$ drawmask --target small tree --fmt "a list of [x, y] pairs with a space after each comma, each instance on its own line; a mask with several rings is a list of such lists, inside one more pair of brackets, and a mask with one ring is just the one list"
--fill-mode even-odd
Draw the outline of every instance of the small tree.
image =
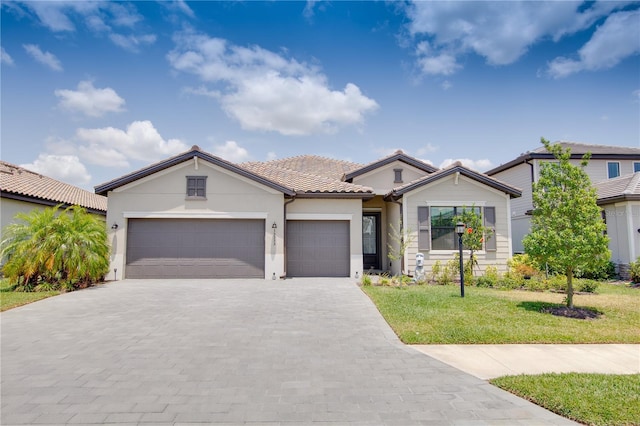
[[400, 260], [401, 264], [401, 273], [404, 273], [404, 256], [410, 244], [415, 240], [410, 230], [406, 230], [402, 227], [398, 229], [390, 222], [389, 226], [391, 230], [388, 235], [391, 242], [387, 244], [388, 250], [388, 258], [392, 261]]
[[526, 253], [542, 264], [547, 264], [554, 270], [563, 272], [567, 278], [567, 306], [573, 309], [573, 277], [576, 270], [588, 271], [600, 268], [608, 262], [610, 255], [608, 248], [608, 237], [604, 234], [606, 226], [602, 219], [600, 209], [596, 203], [597, 195], [584, 168], [588, 163], [591, 154], [584, 154], [580, 166], [570, 163], [571, 149], [564, 149], [558, 144], [553, 144], [542, 138], [543, 146], [556, 158], [557, 162], [544, 163], [541, 168], [539, 180], [533, 184], [533, 200], [534, 208], [530, 233], [523, 240]]
[[484, 226], [480, 214], [478, 214], [479, 208], [472, 206], [471, 208], [463, 207], [461, 214], [453, 218], [453, 224], [459, 222], [463, 222], [466, 227], [465, 232], [462, 237], [463, 246], [470, 251], [470, 255], [468, 265], [465, 269], [469, 269], [472, 276], [474, 272], [474, 269], [478, 264], [475, 254], [476, 251], [482, 250], [483, 243], [492, 237], [492, 230]]
[[16, 215], [17, 222], [6, 227], [1, 254], [6, 261], [3, 271], [10, 281], [21, 284], [23, 288], [30, 289], [39, 282], [45, 282], [70, 288], [78, 282], [88, 283], [100, 280], [109, 270], [109, 251], [105, 223], [79, 206], [72, 206], [60, 212], [60, 206], [38, 210], [34, 210], [29, 213], [20, 213]]

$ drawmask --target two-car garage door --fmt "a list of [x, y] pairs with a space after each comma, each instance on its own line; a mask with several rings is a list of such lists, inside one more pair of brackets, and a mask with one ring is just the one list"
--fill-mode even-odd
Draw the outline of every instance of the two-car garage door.
[[261, 219], [129, 219], [128, 224], [126, 266], [126, 278], [264, 278], [265, 258], [265, 221]]

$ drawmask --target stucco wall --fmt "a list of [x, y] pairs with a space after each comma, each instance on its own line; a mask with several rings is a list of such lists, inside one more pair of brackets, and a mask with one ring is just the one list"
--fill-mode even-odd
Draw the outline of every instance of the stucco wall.
[[[284, 273], [283, 242], [283, 211], [284, 195], [280, 192], [204, 161], [195, 162], [190, 160], [109, 192], [109, 207], [107, 220], [112, 248], [111, 270], [106, 279], [120, 279], [126, 275], [125, 267], [126, 251], [127, 218], [200, 218], [205, 219], [226, 218], [249, 219], [247, 218], [265, 219], [265, 278], [270, 277], [275, 273], [278, 277]], [[186, 176], [207, 176], [206, 191], [206, 200], [186, 200]], [[273, 243], [273, 232], [272, 225], [275, 221], [277, 226], [275, 249]], [[113, 223], [118, 225], [117, 231], [110, 230]]]
[[[510, 200], [508, 195], [460, 175], [456, 184], [456, 175], [452, 175], [418, 189], [404, 196], [404, 212], [406, 225], [412, 232], [413, 237], [407, 251], [405, 265], [411, 271], [415, 271], [415, 256], [418, 251], [418, 240], [417, 236], [418, 220], [417, 214], [418, 206], [458, 206], [495, 207], [496, 219], [495, 238], [497, 251], [476, 251], [478, 263], [481, 271], [489, 265], [493, 265], [506, 272], [506, 263], [511, 255], [510, 225], [509, 208]], [[431, 250], [422, 252], [425, 256], [425, 270], [428, 275], [433, 265], [439, 260], [444, 263], [453, 258], [455, 250]], [[468, 251], [464, 251], [465, 256], [468, 256]]]
[[[427, 174], [426, 172], [400, 161], [395, 161], [391, 163], [354, 178], [352, 183], [372, 187], [375, 193], [382, 195], [390, 191], [395, 187], [398, 187], [417, 179]], [[402, 169], [402, 175], [403, 183], [394, 182], [395, 174], [394, 169]]]

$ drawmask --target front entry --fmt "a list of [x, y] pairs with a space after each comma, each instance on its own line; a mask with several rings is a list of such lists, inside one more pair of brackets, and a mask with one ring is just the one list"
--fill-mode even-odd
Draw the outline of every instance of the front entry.
[[380, 240], [380, 223], [381, 213], [363, 213], [362, 227], [363, 255], [363, 264], [364, 272], [371, 269], [380, 270], [381, 268], [381, 262], [380, 255], [381, 251]]

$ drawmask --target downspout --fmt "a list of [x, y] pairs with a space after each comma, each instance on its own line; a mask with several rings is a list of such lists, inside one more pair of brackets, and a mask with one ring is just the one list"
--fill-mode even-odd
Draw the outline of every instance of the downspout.
[[287, 205], [293, 203], [296, 199], [294, 194], [291, 199], [285, 202], [283, 206], [283, 262], [284, 272], [280, 279], [286, 279], [287, 275]]

